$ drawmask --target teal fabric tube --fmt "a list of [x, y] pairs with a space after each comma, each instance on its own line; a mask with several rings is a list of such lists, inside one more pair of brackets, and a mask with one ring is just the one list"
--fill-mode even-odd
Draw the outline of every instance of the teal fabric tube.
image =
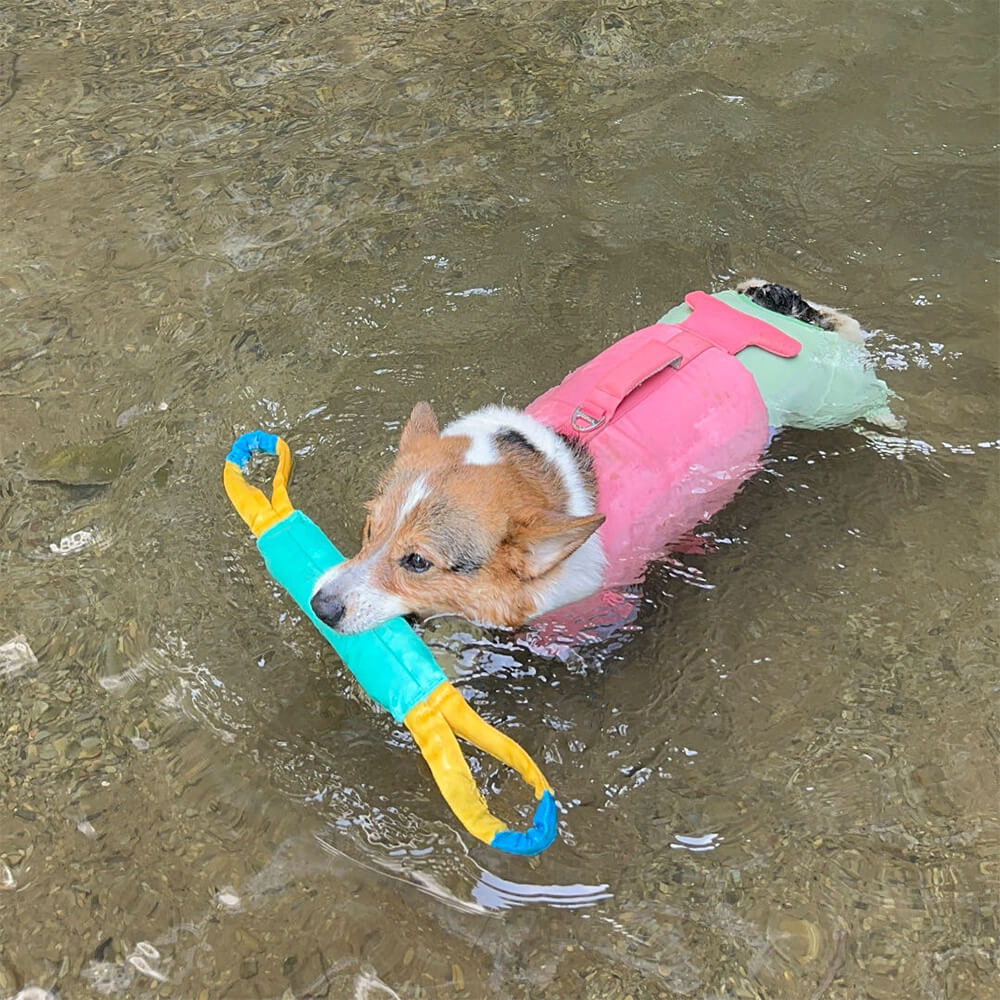
[[317, 618], [309, 605], [316, 582], [327, 570], [345, 560], [343, 556], [313, 521], [299, 510], [265, 531], [256, 543], [270, 573], [285, 589], [336, 652], [367, 693], [400, 723], [411, 709], [447, 679], [428, 648], [402, 619], [392, 619], [374, 630], [356, 635], [342, 635], [332, 630]]
[[[770, 426], [818, 429], [846, 425], [858, 419], [893, 426], [899, 425], [889, 406], [893, 393], [874, 373], [863, 345], [850, 343], [833, 333], [759, 306], [735, 291], [724, 291], [711, 296], [733, 308], [763, 320], [801, 343], [802, 351], [794, 358], [782, 358], [756, 347], [748, 347], [734, 355], [753, 375], [766, 407]], [[660, 323], [680, 323], [690, 315], [691, 308], [681, 303], [660, 319]]]

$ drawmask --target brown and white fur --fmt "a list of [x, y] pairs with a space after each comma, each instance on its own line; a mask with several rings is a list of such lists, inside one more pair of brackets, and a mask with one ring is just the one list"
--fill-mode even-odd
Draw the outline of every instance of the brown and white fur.
[[[400, 615], [456, 614], [481, 624], [512, 627], [598, 592], [602, 584], [605, 558], [597, 530], [605, 518], [596, 508], [596, 489], [586, 450], [519, 410], [490, 405], [440, 428], [430, 404], [418, 402], [404, 428], [395, 462], [381, 480], [375, 497], [368, 504], [360, 553], [326, 573], [315, 587], [311, 605], [318, 617], [338, 632], [354, 635]], [[783, 286], [752, 279], [737, 288], [760, 305], [828, 329], [847, 340], [861, 341], [861, 327], [850, 316], [809, 302]]]

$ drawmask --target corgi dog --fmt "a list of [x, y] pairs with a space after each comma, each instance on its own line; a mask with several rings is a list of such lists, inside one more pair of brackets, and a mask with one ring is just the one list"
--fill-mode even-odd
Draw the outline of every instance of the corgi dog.
[[[340, 634], [361, 633], [397, 616], [455, 614], [482, 625], [514, 628], [618, 584], [636, 582], [645, 564], [663, 553], [663, 545], [724, 505], [747, 476], [767, 444], [767, 425], [757, 392], [751, 389], [753, 415], [733, 426], [756, 428], [739, 447], [752, 459], [726, 460], [728, 472], [721, 476], [713, 467], [706, 475], [707, 488], [689, 487], [700, 505], [659, 523], [647, 538], [636, 534], [636, 519], [629, 513], [628, 561], [620, 561], [603, 525], [621, 509], [632, 511], [622, 492], [630, 485], [631, 469], [597, 479], [594, 448], [586, 434], [595, 417], [586, 414], [570, 428], [550, 426], [533, 404], [527, 411], [492, 404], [441, 427], [429, 403], [418, 401], [403, 429], [397, 456], [368, 503], [360, 552], [320, 577], [310, 603], [317, 617]], [[861, 328], [852, 317], [808, 301], [784, 286], [753, 279], [738, 285], [737, 291], [765, 309], [800, 319], [851, 342], [862, 342]], [[722, 447], [744, 431], [718, 434]], [[656, 380], [640, 375], [639, 393]], [[718, 497], [705, 497], [719, 485]], [[667, 364], [685, 363], [679, 355]]]

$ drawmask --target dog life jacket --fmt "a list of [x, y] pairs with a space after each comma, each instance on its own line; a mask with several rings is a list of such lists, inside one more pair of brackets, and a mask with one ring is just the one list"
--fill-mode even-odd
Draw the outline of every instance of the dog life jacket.
[[638, 582], [647, 562], [724, 506], [758, 465], [774, 426], [822, 427], [843, 424], [859, 418], [887, 421], [889, 390], [868, 368], [864, 347], [847, 343], [835, 334], [764, 309], [737, 294], [693, 292], [663, 319], [618, 341], [527, 406], [527, 412], [551, 428], [587, 445], [597, 482], [597, 510], [607, 517], [599, 531], [607, 561], [605, 587]]

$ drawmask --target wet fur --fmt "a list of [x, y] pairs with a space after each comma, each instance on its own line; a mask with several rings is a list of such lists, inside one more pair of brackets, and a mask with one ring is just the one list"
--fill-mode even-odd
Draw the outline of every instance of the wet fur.
[[817, 304], [804, 299], [798, 292], [782, 285], [758, 279], [748, 279], [738, 284], [736, 290], [760, 306], [780, 314], [790, 316], [834, 333], [850, 342], [862, 343], [864, 339], [859, 323], [852, 317], [830, 307]]

